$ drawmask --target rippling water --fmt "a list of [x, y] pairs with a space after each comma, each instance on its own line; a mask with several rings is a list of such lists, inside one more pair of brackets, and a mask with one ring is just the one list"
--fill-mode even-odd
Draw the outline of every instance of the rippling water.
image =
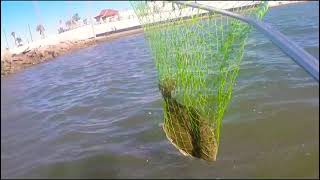
[[[200, 177], [208, 178], [237, 177], [319, 177], [319, 85], [298, 66], [262, 35], [258, 32], [253, 32], [250, 37], [240, 71], [237, 85], [234, 89], [233, 98], [224, 119], [222, 129], [220, 151], [216, 162], [209, 162], [182, 156], [167, 140], [159, 125], [162, 121], [162, 100], [157, 88], [156, 71], [143, 34], [128, 37], [102, 44], [59, 57], [53, 61], [35, 66], [1, 79], [1, 177], [57, 177], [110, 178], [133, 177], [189, 178]], [[319, 3], [313, 2], [272, 8], [264, 19], [297, 42], [316, 57], [319, 58]]]

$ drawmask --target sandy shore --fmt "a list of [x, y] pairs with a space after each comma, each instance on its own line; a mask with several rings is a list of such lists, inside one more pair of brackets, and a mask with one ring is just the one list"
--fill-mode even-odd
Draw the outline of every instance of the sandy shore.
[[31, 49], [27, 49], [21, 53], [15, 54], [8, 51], [1, 52], [1, 77], [14, 73], [20, 70], [39, 63], [45, 62], [54, 58], [61, 55], [71, 52], [75, 50], [91, 46], [101, 42], [105, 42], [114, 40], [122, 37], [131, 35], [144, 32], [142, 28], [139, 28], [131, 30], [117, 33], [110, 34], [106, 36], [98, 37], [94, 39], [81, 40], [73, 41], [69, 41], [61, 42], [55, 45], [47, 45], [42, 47]]

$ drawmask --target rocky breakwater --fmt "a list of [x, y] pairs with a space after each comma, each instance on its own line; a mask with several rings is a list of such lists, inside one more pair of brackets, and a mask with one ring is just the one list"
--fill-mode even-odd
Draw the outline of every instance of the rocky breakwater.
[[69, 41], [64, 42], [60, 42], [59, 44], [54, 45], [50, 45], [42, 47], [41, 46], [37, 48], [31, 49], [26, 49], [22, 52], [18, 54], [13, 54], [8, 51], [5, 51], [1, 53], [1, 77], [18, 71], [27, 67], [47, 61], [65, 53], [70, 52], [73, 50], [85, 47], [95, 44], [96, 44], [96, 40], [91, 39], [91, 40]]

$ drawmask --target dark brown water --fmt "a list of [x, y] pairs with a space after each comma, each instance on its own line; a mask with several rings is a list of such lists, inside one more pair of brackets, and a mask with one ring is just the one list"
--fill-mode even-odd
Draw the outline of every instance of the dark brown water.
[[[216, 163], [182, 156], [168, 141], [159, 125], [162, 121], [162, 100], [157, 85], [155, 68], [143, 34], [128, 37], [111, 42], [102, 44], [59, 57], [53, 61], [38, 65], [1, 79], [1, 177], [95, 178], [124, 178], [128, 177], [139, 178], [199, 178], [248, 177], [319, 177], [319, 85], [300, 68], [261, 34], [255, 31], [250, 36], [231, 104], [226, 112], [221, 133], [222, 138]], [[319, 59], [319, 4], [315, 2], [272, 8], [265, 19], [294, 40]]]

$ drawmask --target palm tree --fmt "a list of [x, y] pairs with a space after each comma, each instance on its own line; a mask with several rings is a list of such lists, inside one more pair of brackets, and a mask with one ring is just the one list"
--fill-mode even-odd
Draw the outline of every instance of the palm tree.
[[87, 24], [87, 19], [83, 19], [83, 22], [86, 26]]
[[14, 39], [15, 45], [17, 45], [16, 40], [15, 32], [12, 32], [11, 35], [12, 35]]
[[62, 20], [59, 20], [59, 25], [58, 32], [59, 34], [63, 32], [64, 32], [64, 30]]
[[42, 38], [42, 40], [45, 36], [44, 32], [45, 30], [42, 24], [39, 24], [36, 28], [36, 32], [37, 30], [40, 34]]
[[18, 46], [22, 46], [21, 41], [22, 43], [22, 39], [19, 37], [17, 37], [16, 40], [18, 42]]
[[75, 13], [72, 17], [72, 20], [77, 22], [78, 20], [79, 22], [80, 18], [77, 12], [76, 15]]
[[79, 15], [77, 14], [79, 13], [75, 13], [72, 17], [71, 19], [72, 25], [75, 29], [76, 26], [77, 28], [78, 22], [80, 19]]
[[69, 20], [65, 22], [65, 24], [69, 31], [71, 28], [71, 24], [72, 24], [71, 20]]

